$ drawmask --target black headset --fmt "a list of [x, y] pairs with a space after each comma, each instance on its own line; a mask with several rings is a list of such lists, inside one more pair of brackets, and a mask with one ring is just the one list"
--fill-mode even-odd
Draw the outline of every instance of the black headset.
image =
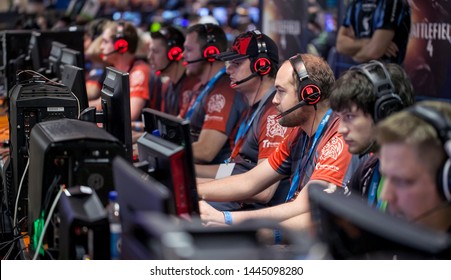
[[436, 131], [438, 135], [438, 137], [442, 143], [447, 156], [445, 163], [441, 166], [438, 172], [437, 179], [437, 184], [439, 193], [449, 202], [451, 202], [451, 120], [447, 118], [441, 113], [435, 109], [426, 106], [416, 105], [407, 109], [410, 113], [431, 125]]
[[177, 35], [172, 32], [170, 28], [168, 28], [162, 27], [159, 31], [163, 36], [166, 40], [168, 48], [167, 55], [167, 57], [171, 62], [174, 61], [176, 62], [181, 60], [183, 56], [183, 44], [178, 43], [177, 40]]
[[220, 53], [220, 51], [216, 44], [216, 38], [212, 31], [213, 31], [213, 28], [208, 25], [210, 24], [203, 24], [206, 34], [206, 42], [207, 42], [203, 48], [202, 49], [202, 57], [209, 62], [213, 62], [217, 59], [214, 57]]
[[[366, 76], [373, 86], [373, 92], [376, 99], [373, 112], [373, 119], [375, 123], [384, 118], [390, 115], [403, 109], [404, 105], [399, 95], [395, 93], [395, 89], [391, 80], [390, 75], [384, 64], [377, 60], [373, 60], [368, 63], [355, 66], [351, 68]], [[382, 78], [378, 73], [377, 69], [382, 69], [384, 75]]]
[[119, 21], [116, 27], [116, 35], [114, 41], [114, 50], [117, 52], [122, 54], [127, 52], [129, 47], [129, 43], [126, 39], [124, 35], [125, 24], [123, 21]]
[[289, 60], [300, 82], [298, 97], [299, 101], [304, 101], [306, 105], [314, 105], [318, 103], [321, 99], [321, 89], [314, 81], [310, 79], [305, 65], [302, 59], [301, 54], [294, 55]]
[[258, 30], [249, 31], [252, 35], [256, 40], [258, 49], [258, 54], [256, 57], [252, 58], [250, 63], [251, 71], [252, 73], [256, 73], [261, 76], [263, 76], [269, 74], [272, 68], [272, 64], [270, 59], [267, 54], [268, 51], [262, 33]]

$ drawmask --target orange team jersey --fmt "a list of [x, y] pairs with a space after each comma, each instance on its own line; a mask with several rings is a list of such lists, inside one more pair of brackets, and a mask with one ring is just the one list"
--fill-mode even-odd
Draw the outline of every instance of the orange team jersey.
[[[245, 118], [240, 123], [240, 127], [242, 126], [244, 130], [250, 119], [256, 114], [248, 130], [241, 141], [242, 141], [241, 145], [237, 146], [240, 143], [235, 143], [234, 151], [239, 148], [239, 153], [234, 160], [236, 164], [233, 174], [243, 173], [251, 169], [257, 165], [259, 160], [268, 158], [276, 149], [285, 137], [293, 129], [281, 126], [275, 118], [277, 116], [278, 112], [276, 108], [272, 103], [272, 99], [275, 94], [275, 89], [272, 88], [270, 93], [266, 100], [262, 100], [252, 106], [249, 113], [247, 113]], [[265, 102], [264, 104], [260, 105], [260, 102]], [[259, 112], [255, 111], [260, 107]], [[236, 130], [240, 130], [238, 126]]]
[[[312, 140], [303, 130], [299, 129], [299, 133], [292, 133], [280, 144], [278, 148], [268, 159], [271, 166], [276, 172], [286, 175], [290, 175], [292, 180], [298, 168], [301, 170], [300, 177], [300, 184], [297, 189], [299, 191], [311, 180], [322, 180], [340, 186], [350, 178], [362, 161], [358, 156], [354, 156], [350, 153], [342, 135], [338, 133], [338, 129], [340, 118], [333, 112], [322, 134], [315, 149], [310, 157], [308, 157]], [[304, 143], [307, 143], [304, 150], [303, 152]]]
[[137, 59], [134, 63], [129, 72], [130, 88], [130, 97], [138, 97], [149, 101], [149, 88], [150, 66], [145, 62]]

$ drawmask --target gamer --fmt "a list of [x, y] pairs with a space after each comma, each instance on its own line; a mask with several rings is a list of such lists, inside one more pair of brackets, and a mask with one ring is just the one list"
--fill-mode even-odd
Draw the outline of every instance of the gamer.
[[247, 103], [243, 95], [230, 88], [230, 79], [225, 73], [224, 62], [217, 60], [214, 56], [227, 49], [227, 41], [225, 33], [220, 26], [213, 24], [196, 24], [188, 28], [184, 46], [184, 57], [187, 74], [199, 77], [200, 81], [200, 87], [194, 91], [192, 99], [180, 113], [181, 118], [190, 119], [193, 144], [193, 154], [196, 163], [209, 164], [218, 164], [224, 162], [230, 154], [236, 128], [243, 112], [247, 107]]
[[104, 62], [113, 66], [121, 71], [129, 73], [130, 81], [130, 95], [131, 117], [132, 122], [138, 119], [141, 115], [141, 112], [146, 103], [149, 98], [149, 87], [150, 67], [145, 61], [137, 59], [135, 55], [138, 45], [139, 37], [136, 29], [131, 22], [111, 22], [106, 25], [102, 35], [102, 41], [100, 47]]
[[369, 205], [384, 208], [386, 204], [380, 198], [380, 194], [382, 182], [378, 168], [379, 164], [378, 156], [374, 154], [379, 148], [375, 141], [375, 124], [388, 116], [413, 104], [414, 99], [413, 92], [413, 87], [405, 71], [397, 64], [392, 63], [384, 64], [378, 61], [373, 61], [353, 67], [347, 71], [338, 79], [334, 85], [330, 99], [330, 106], [340, 116], [341, 120], [338, 130], [347, 144], [350, 153], [362, 156], [372, 155], [360, 165], [345, 188], [345, 192], [358, 192], [363, 198], [368, 200]]
[[[222, 53], [217, 58], [226, 61], [226, 71], [231, 79], [231, 87], [245, 95], [251, 108], [245, 115], [240, 124], [233, 151], [228, 161], [220, 165], [196, 165], [196, 173], [198, 177], [213, 178], [225, 177], [230, 175], [243, 173], [251, 169], [268, 157], [278, 146], [285, 136], [292, 132], [292, 128], [283, 127], [276, 121], [277, 109], [271, 102], [275, 94], [274, 80], [278, 69], [278, 47], [272, 39], [258, 30], [253, 30], [241, 34], [237, 36], [230, 51]], [[276, 184], [249, 200], [252, 206], [265, 205], [273, 205], [283, 202], [289, 186], [289, 179]]]
[[[276, 92], [273, 103], [281, 113], [278, 115], [280, 124], [289, 127], [300, 126], [299, 133], [293, 137], [286, 138], [269, 158], [258, 165], [248, 172], [218, 180], [213, 183], [198, 184], [198, 193], [204, 200], [223, 201], [237, 201], [245, 199], [263, 190], [275, 182], [287, 176], [291, 176], [291, 185], [285, 203], [275, 206], [252, 211], [218, 212], [204, 201], [200, 201], [201, 218], [207, 225], [216, 223], [227, 224], [238, 223], [250, 218], [263, 218], [275, 220], [279, 222], [293, 217], [297, 217], [289, 227], [295, 229], [310, 227], [310, 217], [307, 190], [309, 185], [314, 182], [324, 182], [340, 186], [353, 172], [356, 166], [360, 163], [360, 159], [351, 155], [347, 150], [347, 146], [342, 137], [337, 131], [339, 123], [339, 118], [329, 107], [329, 101], [330, 90], [334, 82], [334, 76], [332, 71], [325, 61], [321, 58], [306, 54], [298, 54], [283, 63], [277, 74], [275, 82]], [[281, 238], [275, 231], [275, 241], [279, 242]]]
[[166, 113], [177, 116], [178, 115], [183, 104], [187, 103], [190, 96], [184, 93], [189, 90], [193, 89], [195, 85], [199, 82], [196, 76], [188, 76], [183, 65], [183, 46], [185, 38], [182, 32], [176, 28], [169, 25], [162, 28], [158, 31], [151, 33], [152, 39], [152, 43], [149, 49], [148, 58], [150, 64], [164, 80], [168, 80], [167, 89], [163, 91], [164, 95], [158, 103], [161, 104], [160, 110]]
[[435, 101], [422, 101], [407, 109], [389, 117], [377, 125], [377, 142], [381, 145], [380, 158], [381, 165], [380, 167], [381, 173], [385, 178], [381, 198], [388, 202], [388, 210], [391, 214], [402, 217], [414, 223], [440, 231], [451, 233], [451, 190], [450, 186], [451, 178], [451, 103]]

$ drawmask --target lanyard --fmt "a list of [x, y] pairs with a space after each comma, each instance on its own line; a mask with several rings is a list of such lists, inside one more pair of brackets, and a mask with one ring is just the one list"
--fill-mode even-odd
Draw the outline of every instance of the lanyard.
[[367, 198], [368, 205], [373, 206], [376, 199], [379, 182], [381, 178], [379, 170], [379, 162], [375, 165], [374, 169], [370, 184], [370, 187], [368, 195], [368, 200]]
[[380, 193], [382, 189], [383, 182], [383, 178], [380, 173], [379, 168], [379, 161], [378, 161], [374, 168], [374, 171], [371, 180], [370, 185], [370, 189], [368, 195], [368, 205], [372, 207], [377, 199], [377, 202], [376, 207], [379, 209], [384, 210], [386, 206], [386, 202], [380, 199]]
[[[303, 160], [305, 149], [306, 148], [307, 136], [304, 140], [302, 151], [302, 155], [298, 163], [295, 174], [292, 180], [288, 194], [285, 201], [288, 201], [294, 196], [295, 192], [298, 188], [300, 179], [300, 173], [304, 170], [307, 165], [312, 154], [316, 147], [318, 140], [321, 136], [324, 129], [330, 117], [332, 111], [330, 108], [323, 117], [319, 125], [317, 130], [314, 135], [314, 139], [307, 158]], [[301, 166], [302, 161], [305, 163]]]
[[265, 94], [263, 98], [261, 99], [257, 108], [252, 115], [251, 118], [247, 118], [241, 122], [239, 129], [235, 138], [235, 146], [230, 157], [224, 163], [228, 163], [235, 159], [244, 143], [245, 137], [249, 130], [256, 116], [260, 114], [263, 107], [267, 102], [268, 101], [270, 96], [274, 93], [275, 89], [274, 87], [271, 87]]
[[201, 92], [196, 99], [195, 103], [190, 107], [185, 117], [185, 119], [189, 120], [191, 117], [193, 113], [195, 108], [199, 105], [203, 98], [207, 93], [211, 91], [212, 88], [219, 78], [226, 72], [226, 68], [224, 67], [219, 71], [218, 71], [214, 77], [208, 82], [206, 86]]

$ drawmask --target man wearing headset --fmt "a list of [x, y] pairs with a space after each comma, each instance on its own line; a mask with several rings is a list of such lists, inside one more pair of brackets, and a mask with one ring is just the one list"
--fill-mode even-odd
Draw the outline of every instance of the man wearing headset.
[[402, 217], [414, 223], [436, 230], [451, 233], [451, 114], [451, 103], [435, 101], [422, 101], [407, 109], [393, 115], [384, 120], [377, 125], [377, 141], [381, 146], [380, 155], [381, 167], [381, 173], [385, 178], [382, 194], [382, 198], [388, 202], [387, 212]]
[[183, 64], [183, 46], [185, 38], [182, 32], [173, 26], [168, 25], [163, 27], [158, 31], [151, 33], [152, 43], [148, 55], [149, 62], [159, 76], [164, 80], [160, 87], [166, 89], [162, 90], [161, 102], [157, 102], [160, 107], [158, 109], [163, 112], [177, 116], [182, 105], [189, 102], [189, 96], [182, 95], [187, 91], [193, 89], [195, 85], [199, 82], [196, 76], [190, 76], [186, 75], [186, 70]]
[[145, 61], [137, 59], [135, 55], [138, 47], [139, 37], [136, 29], [131, 22], [110, 22], [105, 28], [102, 34], [102, 40], [100, 46], [101, 53], [104, 62], [111, 65], [118, 70], [129, 73], [130, 85], [130, 98], [131, 120], [135, 121], [140, 119], [141, 112], [149, 98], [149, 87], [150, 67]]
[[350, 68], [335, 83], [331, 93], [330, 102], [331, 108], [339, 115], [341, 120], [338, 130], [347, 144], [350, 153], [362, 156], [372, 155], [361, 164], [349, 182], [344, 186], [345, 193], [354, 192], [361, 194], [363, 198], [367, 200], [369, 205], [381, 208], [385, 208], [387, 204], [380, 199], [382, 181], [379, 171], [379, 160], [375, 154], [379, 148], [375, 140], [375, 124], [388, 116], [413, 104], [414, 98], [412, 85], [406, 73], [399, 65], [391, 63], [383, 64], [377, 60]]
[[[275, 77], [278, 69], [279, 57], [278, 47], [272, 39], [258, 30], [254, 30], [243, 33], [236, 37], [230, 50], [219, 54], [217, 58], [226, 62], [226, 72], [230, 77], [231, 87], [245, 95], [250, 107], [249, 111], [244, 115], [239, 127], [233, 150], [227, 162], [220, 165], [196, 165], [196, 173], [198, 177], [211, 178], [220, 178], [235, 174], [240, 174], [248, 171], [267, 158], [279, 145], [286, 135], [290, 133], [293, 129], [281, 126], [275, 118], [278, 114], [276, 107], [271, 103], [276, 91], [274, 85]], [[284, 201], [289, 184], [289, 180], [284, 180], [277, 186], [278, 182], [272, 187], [248, 200], [246, 207], [260, 207], [278, 204]], [[236, 205], [245, 206], [237, 203], [228, 205]]]
[[230, 87], [230, 78], [225, 73], [225, 64], [215, 58], [217, 54], [226, 50], [227, 46], [226, 35], [220, 26], [213, 24], [196, 24], [188, 28], [185, 40], [183, 53], [187, 74], [197, 76], [200, 81], [199, 86], [193, 91], [193, 95], [190, 101], [180, 112], [180, 117], [189, 119], [191, 124], [192, 146], [195, 162], [201, 164], [219, 164], [224, 162], [230, 155], [238, 126], [242, 114], [247, 108], [247, 103], [245, 97]]
[[[204, 201], [200, 202], [201, 219], [207, 224], [231, 224], [238, 223], [251, 218], [262, 218], [274, 220], [280, 222], [295, 217], [288, 226], [293, 229], [305, 229], [311, 226], [310, 211], [307, 188], [314, 182], [321, 182], [340, 186], [351, 176], [356, 166], [360, 163], [360, 159], [351, 155], [343, 138], [337, 131], [339, 123], [339, 117], [329, 108], [329, 100], [330, 90], [334, 82], [334, 75], [329, 66], [322, 58], [306, 54], [302, 54], [293, 57], [283, 63], [277, 74], [275, 82], [276, 94], [273, 99], [273, 103], [279, 112], [279, 124], [288, 127], [299, 127], [299, 132], [284, 139], [276, 151], [265, 160], [249, 171], [245, 173], [228, 177], [211, 183], [198, 184], [198, 193], [206, 201], [238, 201], [246, 199], [260, 192], [285, 177], [290, 176], [291, 182], [289, 193], [286, 198], [286, 202], [272, 207], [249, 211], [220, 212], [214, 209]], [[281, 241], [280, 231], [275, 230], [273, 240], [277, 243]]]

